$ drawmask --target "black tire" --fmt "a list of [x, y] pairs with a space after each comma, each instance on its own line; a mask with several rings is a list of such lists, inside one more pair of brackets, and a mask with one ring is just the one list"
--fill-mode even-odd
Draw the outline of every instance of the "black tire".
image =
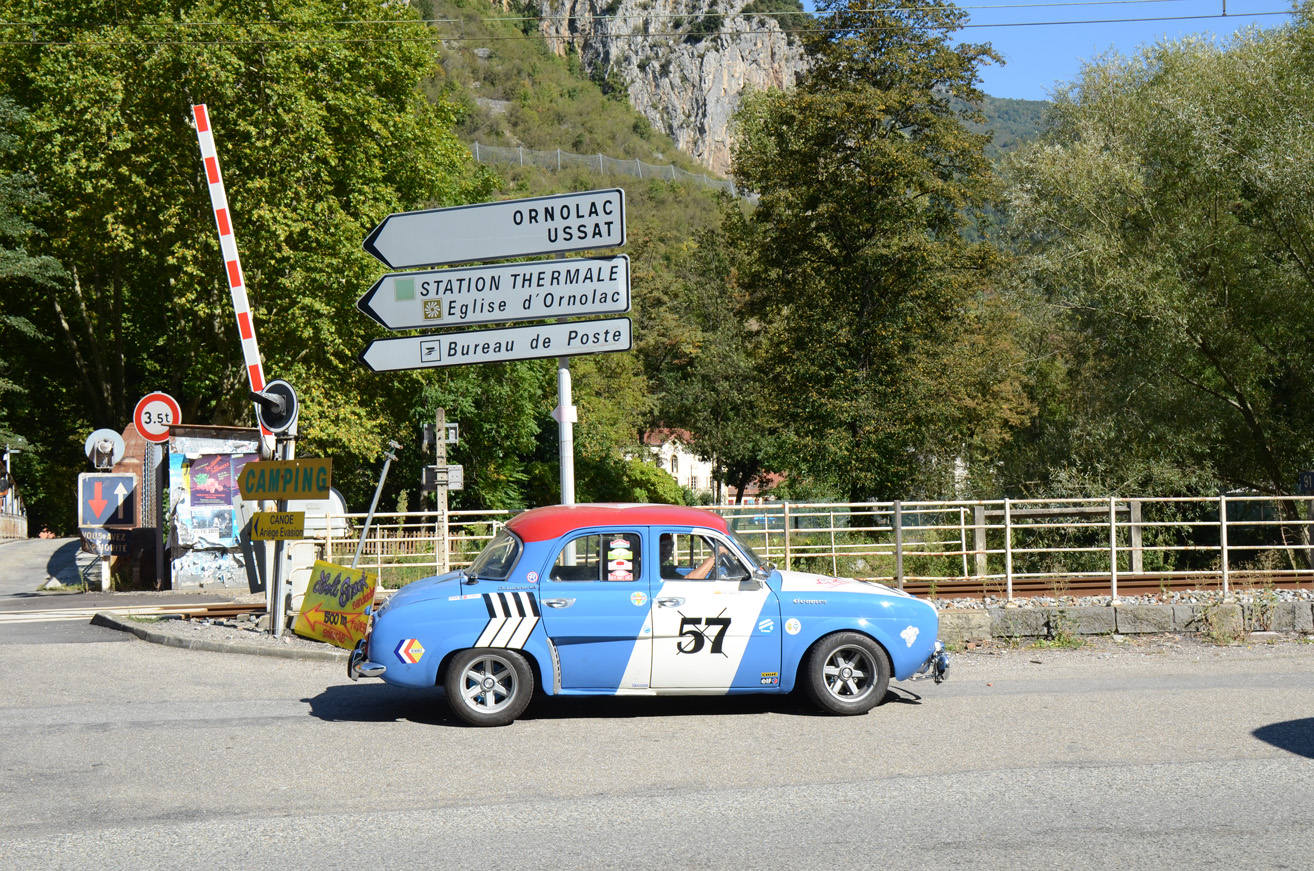
[[444, 682], [448, 703], [457, 717], [469, 724], [477, 726], [500, 726], [510, 724], [525, 710], [533, 695], [535, 684], [533, 672], [523, 655], [513, 650], [484, 648], [475, 648], [459, 652], [450, 660]]
[[884, 701], [891, 674], [891, 666], [888, 656], [882, 647], [868, 636], [855, 632], [840, 632], [823, 637], [814, 644], [804, 659], [801, 678], [808, 697], [823, 710], [837, 715], [853, 715], [864, 714]]

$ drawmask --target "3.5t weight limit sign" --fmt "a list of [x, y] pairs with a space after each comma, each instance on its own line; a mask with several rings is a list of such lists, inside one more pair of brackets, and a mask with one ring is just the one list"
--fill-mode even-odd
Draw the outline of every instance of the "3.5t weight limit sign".
[[623, 246], [627, 240], [623, 189], [612, 189], [394, 214], [384, 219], [365, 240], [363, 248], [392, 269], [402, 269]]

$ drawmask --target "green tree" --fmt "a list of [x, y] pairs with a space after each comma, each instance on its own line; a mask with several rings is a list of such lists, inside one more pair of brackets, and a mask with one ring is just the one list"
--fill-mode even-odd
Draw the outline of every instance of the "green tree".
[[[1009, 198], [1017, 242], [1024, 252], [1015, 281], [1036, 315], [1031, 350], [1037, 365], [1040, 412], [1009, 458], [1008, 473], [1016, 482], [1040, 491], [1163, 492], [1208, 491], [1219, 485], [1287, 495], [1314, 458], [1314, 277], [1314, 139], [1309, 134], [1314, 105], [1314, 5], [1304, 3], [1291, 26], [1243, 32], [1226, 44], [1191, 40], [1159, 43], [1130, 58], [1107, 56], [1088, 65], [1077, 80], [1056, 94], [1051, 130], [1042, 142], [1021, 152], [1010, 170]], [[1040, 468], [1019, 456], [1027, 452], [1047, 458]]]
[[[972, 449], [972, 432], [952, 400], [962, 393], [962, 372], [956, 371], [998, 258], [988, 244], [966, 242], [963, 231], [991, 196], [992, 172], [983, 152], [988, 136], [969, 132], [965, 123], [982, 119], [969, 108], [983, 97], [977, 87], [979, 65], [999, 59], [988, 46], [949, 41], [966, 15], [955, 7], [921, 0], [875, 5], [855, 0], [823, 0], [817, 9], [829, 14], [828, 27], [801, 36], [811, 64], [792, 91], [752, 94], [741, 106], [734, 167], [741, 187], [760, 196], [749, 236], [759, 265], [745, 280], [752, 289], [750, 307], [762, 320], [761, 347], [793, 469], [834, 484], [852, 500], [909, 496], [932, 485], [952, 458]], [[1009, 377], [1008, 366], [986, 366], [996, 380]]]
[[190, 106], [208, 104], [267, 375], [291, 380], [302, 396], [303, 451], [335, 455], [354, 503], [368, 492], [370, 475], [352, 476], [349, 470], [374, 461], [380, 445], [403, 425], [423, 380], [418, 376], [373, 376], [354, 360], [373, 330], [352, 304], [381, 270], [360, 248], [368, 229], [392, 210], [482, 200], [494, 186], [450, 133], [457, 114], [451, 104], [423, 99], [419, 85], [434, 70], [435, 38], [407, 7], [376, 0], [308, 0], [298, 3], [124, 0], [64, 4], [0, 0], [0, 15], [24, 27], [9, 27], [0, 49], [0, 92], [28, 111], [25, 134], [4, 165], [27, 167], [52, 204], [33, 221], [43, 234], [30, 237], [31, 252], [56, 258], [69, 276], [50, 289], [28, 281], [25, 291], [5, 301], [5, 312], [23, 311], [56, 345], [44, 363], [84, 410], [90, 425], [123, 428], [139, 395], [164, 388], [181, 400], [186, 422], [253, 424], [239, 344]]

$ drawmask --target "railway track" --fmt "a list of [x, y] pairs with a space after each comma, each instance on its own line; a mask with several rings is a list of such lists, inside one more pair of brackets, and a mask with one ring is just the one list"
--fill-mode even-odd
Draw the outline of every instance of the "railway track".
[[[1106, 575], [1075, 578], [1014, 578], [1011, 591], [1014, 598], [1049, 597], [1090, 597], [1111, 595], [1112, 578]], [[1183, 577], [1168, 575], [1143, 575], [1118, 577], [1117, 586], [1119, 597], [1201, 590], [1216, 592], [1222, 591], [1221, 577]], [[906, 580], [903, 589], [916, 596], [925, 598], [933, 594], [939, 598], [983, 598], [987, 595], [1002, 599], [1006, 593], [1005, 581], [1000, 577], [984, 580]], [[1229, 590], [1233, 592], [1269, 587], [1281, 590], [1314, 589], [1314, 574], [1259, 578], [1234, 576], [1229, 581]]]

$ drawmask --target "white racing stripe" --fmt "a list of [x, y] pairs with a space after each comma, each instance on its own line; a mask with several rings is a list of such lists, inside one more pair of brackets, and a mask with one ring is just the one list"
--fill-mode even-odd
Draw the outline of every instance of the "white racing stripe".
[[540, 619], [540, 614], [534, 594], [526, 592], [492, 593], [483, 595], [490, 619], [475, 642], [474, 647], [499, 647], [511, 649], [521, 649]]

